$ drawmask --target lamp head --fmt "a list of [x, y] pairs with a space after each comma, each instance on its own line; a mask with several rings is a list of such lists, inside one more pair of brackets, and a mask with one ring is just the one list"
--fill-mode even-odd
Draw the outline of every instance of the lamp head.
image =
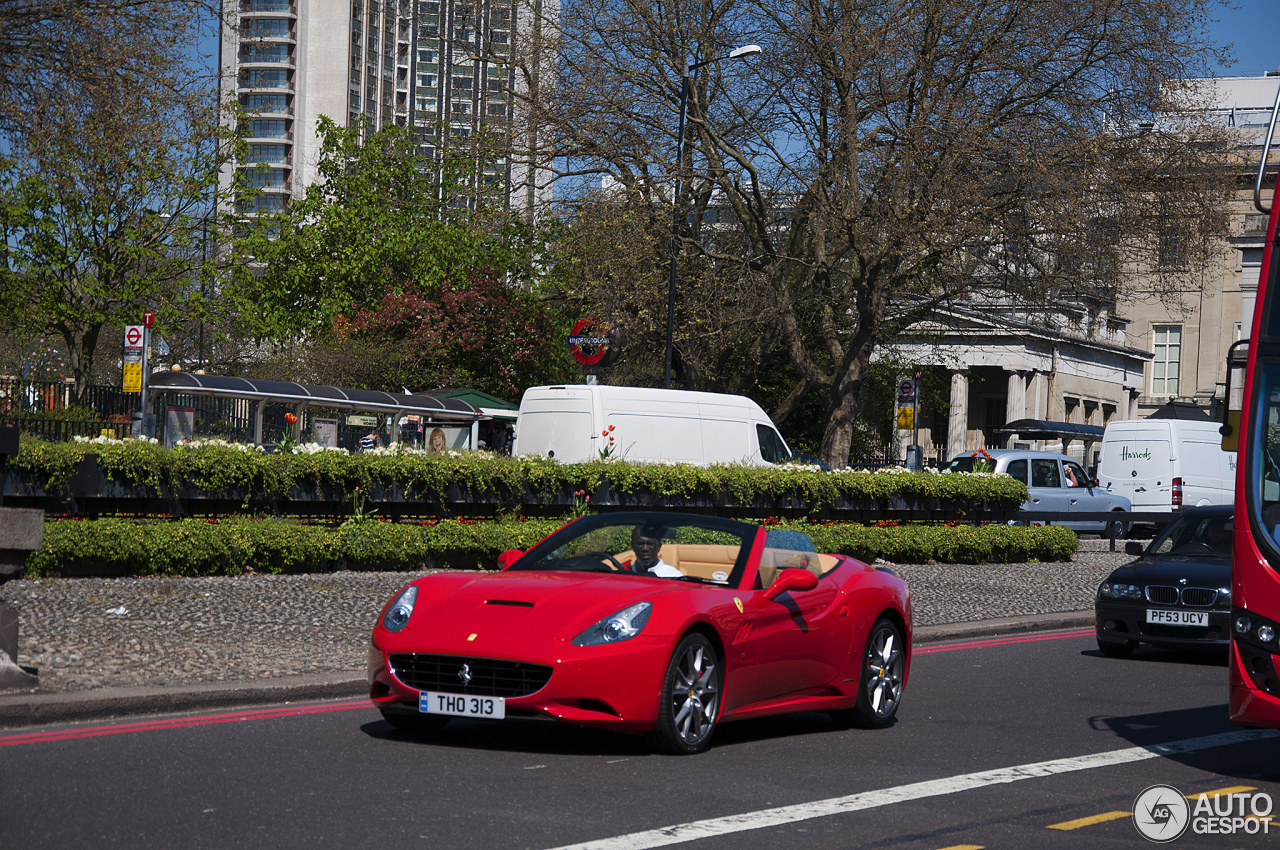
[[761, 53], [762, 49], [759, 45], [751, 44], [734, 49], [729, 55], [729, 59], [736, 59]]

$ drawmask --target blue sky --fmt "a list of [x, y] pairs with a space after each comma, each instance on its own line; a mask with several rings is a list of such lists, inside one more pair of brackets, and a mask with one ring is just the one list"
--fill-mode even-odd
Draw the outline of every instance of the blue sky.
[[1236, 0], [1239, 10], [1220, 9], [1215, 16], [1220, 20], [1211, 31], [1214, 39], [1220, 43], [1233, 42], [1236, 64], [1229, 68], [1217, 67], [1217, 75], [1244, 76], [1258, 76], [1268, 70], [1280, 70], [1280, 0]]

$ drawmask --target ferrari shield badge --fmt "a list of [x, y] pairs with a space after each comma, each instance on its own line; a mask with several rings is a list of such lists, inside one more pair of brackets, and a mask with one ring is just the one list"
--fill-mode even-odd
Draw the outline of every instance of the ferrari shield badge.
[[742, 601], [738, 597], [734, 597], [733, 601], [739, 612], [742, 613], [744, 609]]

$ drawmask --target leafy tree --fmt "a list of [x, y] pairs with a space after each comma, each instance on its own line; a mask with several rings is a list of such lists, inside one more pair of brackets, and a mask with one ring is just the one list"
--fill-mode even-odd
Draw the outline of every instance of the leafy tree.
[[320, 179], [282, 213], [249, 219], [235, 249], [239, 264], [233, 291], [243, 317], [258, 337], [286, 344], [305, 339], [310, 345], [310, 373], [314, 378], [397, 391], [404, 385], [416, 389], [465, 384], [514, 399], [527, 384], [562, 378], [567, 364], [566, 331], [530, 292], [540, 244], [523, 221], [507, 217], [502, 207], [475, 196], [469, 177], [475, 166], [463, 158], [429, 170], [419, 158], [413, 138], [402, 128], [389, 126], [373, 133], [362, 127], [344, 128], [321, 118]]
[[72, 88], [48, 93], [0, 164], [0, 222], [5, 248], [0, 273], [0, 320], [17, 329], [61, 338], [79, 398], [90, 380], [103, 329], [140, 321], [144, 310], [152, 309], [163, 316], [200, 306], [188, 286], [201, 261], [193, 247], [214, 204], [219, 169], [228, 149], [219, 129], [215, 100], [198, 82], [131, 77], [122, 71], [112, 86]]
[[317, 378], [333, 384], [378, 389], [398, 393], [403, 386], [423, 390], [434, 388], [465, 387], [483, 390], [516, 402], [526, 386], [566, 379], [570, 365], [562, 327], [558, 327], [551, 313], [529, 292], [506, 285], [498, 276], [479, 270], [460, 285], [445, 283], [425, 288], [411, 283], [400, 293], [387, 293], [379, 303], [355, 312], [351, 318], [339, 317], [332, 342], [318, 345], [309, 358]]
[[138, 81], [145, 88], [168, 86], [197, 70], [191, 67], [191, 34], [211, 30], [222, 11], [220, 0], [0, 0], [0, 132], [22, 136], [45, 108], [49, 91], [76, 96], [84, 92], [106, 93], [117, 89], [121, 77]]
[[[780, 348], [787, 356], [790, 386], [773, 408], [783, 420], [811, 393], [820, 397], [825, 412], [820, 454], [835, 467], [847, 463], [873, 357], [886, 344], [951, 301], [1019, 307], [1051, 321], [1062, 299], [1084, 304], [1095, 314], [1113, 308], [1126, 269], [1152, 266], [1152, 246], [1175, 238], [1188, 247], [1209, 245], [1226, 230], [1223, 138], [1189, 121], [1174, 129], [1156, 120], [1165, 111], [1194, 115], [1196, 93], [1171, 81], [1204, 74], [1212, 54], [1205, 35], [1213, 0], [1128, 0], [1070, 5], [1044, 0], [861, 0], [783, 4], [754, 0], [693, 4], [677, 0], [571, 0], [559, 6], [559, 83], [525, 109], [569, 176], [606, 175], [643, 219], [657, 268], [670, 257], [660, 224], [670, 215], [681, 72], [687, 59], [709, 62], [691, 77], [684, 191], [677, 200], [682, 262], [696, 257], [702, 271], [753, 291], [757, 339], [737, 341], [716, 381], [750, 384], [732, 369], [748, 370]], [[700, 288], [687, 297], [682, 276], [679, 326], [709, 311]], [[737, 44], [762, 44], [764, 54], [741, 63], [721, 61]], [[1168, 276], [1170, 288], [1191, 286], [1202, 255]], [[684, 332], [677, 337], [683, 361], [708, 337]], [[572, 212], [579, 198], [561, 199]]]

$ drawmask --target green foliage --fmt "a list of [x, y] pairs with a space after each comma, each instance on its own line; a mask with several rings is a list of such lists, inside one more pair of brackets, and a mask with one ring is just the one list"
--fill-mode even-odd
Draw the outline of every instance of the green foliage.
[[[27, 557], [25, 575], [34, 578], [79, 575], [237, 575], [247, 571], [263, 573], [299, 573], [336, 569], [420, 570], [428, 567], [493, 568], [498, 554], [509, 549], [526, 550], [562, 525], [563, 520], [506, 517], [494, 520], [453, 519], [415, 523], [367, 522], [332, 528], [279, 518], [231, 518], [138, 522], [116, 518], [46, 521], [43, 548]], [[1075, 535], [1063, 527], [953, 526], [910, 526], [888, 527], [800, 521], [771, 526], [809, 533], [819, 551], [846, 554], [871, 563], [878, 557], [894, 563], [964, 563], [1068, 560], [1077, 547]], [[615, 550], [628, 546], [625, 538], [615, 544]]]
[[353, 307], [376, 305], [387, 292], [401, 293], [409, 283], [425, 286], [466, 281], [476, 269], [487, 268], [512, 273], [518, 281], [526, 277], [513, 249], [527, 240], [498, 238], [492, 228], [500, 226], [485, 204], [454, 203], [465, 187], [460, 162], [447, 162], [440, 173], [419, 160], [413, 135], [403, 128], [387, 126], [361, 139], [370, 129], [364, 126], [342, 127], [322, 117], [318, 129], [321, 141], [317, 180], [279, 216], [260, 216], [235, 249], [256, 262], [245, 266], [235, 282], [234, 295], [261, 337], [288, 338], [302, 332], [329, 332], [340, 315], [350, 316]]
[[358, 486], [376, 503], [380, 491], [401, 487], [410, 498], [443, 505], [452, 486], [471, 496], [490, 495], [501, 504], [523, 504], [530, 498], [541, 504], [569, 504], [575, 490], [594, 495], [603, 484], [617, 497], [650, 494], [667, 499], [701, 499], [717, 503], [727, 496], [737, 505], [787, 499], [811, 513], [852, 504], [886, 510], [907, 499], [961, 516], [970, 508], [1013, 508], [1028, 498], [1025, 485], [1006, 475], [990, 475], [844, 471], [830, 474], [812, 467], [717, 465], [706, 467], [672, 464], [632, 464], [620, 461], [563, 464], [547, 458], [497, 456], [485, 453], [360, 453], [270, 454], [215, 444], [167, 449], [149, 441], [137, 440], [59, 444], [25, 439], [12, 467], [43, 477], [50, 492], [59, 493], [74, 467], [90, 451], [96, 454], [105, 475], [123, 484], [194, 495], [285, 500], [298, 487], [314, 488], [315, 498], [346, 501]]
[[442, 165], [421, 160], [414, 134], [402, 127], [341, 127], [322, 117], [319, 179], [279, 214], [259, 216], [241, 230], [234, 251], [242, 261], [229, 293], [255, 337], [293, 343], [300, 335], [307, 338], [303, 380], [399, 392], [401, 387], [471, 386], [514, 400], [525, 386], [565, 380], [571, 373], [569, 352], [563, 341], [569, 327], [530, 292], [536, 269], [542, 269], [543, 240], [521, 219], [509, 217], [503, 205], [476, 196], [472, 180], [478, 151], [451, 147]]
[[1063, 526], [949, 525], [909, 525], [881, 527], [850, 524], [812, 523], [801, 522], [781, 523], [778, 527], [809, 533], [819, 551], [851, 555], [865, 561], [881, 558], [894, 563], [922, 563], [930, 561], [949, 563], [1017, 563], [1031, 561], [1066, 561], [1077, 550], [1078, 542], [1075, 533]]
[[161, 312], [161, 323], [189, 308], [189, 282], [206, 264], [196, 250], [217, 199], [219, 170], [228, 153], [212, 93], [162, 80], [112, 75], [108, 86], [62, 94], [39, 109], [38, 120], [0, 158], [0, 230], [5, 234], [5, 262], [0, 264], [0, 324], [60, 338], [78, 397], [87, 385], [103, 329], [137, 321], [148, 306]]

